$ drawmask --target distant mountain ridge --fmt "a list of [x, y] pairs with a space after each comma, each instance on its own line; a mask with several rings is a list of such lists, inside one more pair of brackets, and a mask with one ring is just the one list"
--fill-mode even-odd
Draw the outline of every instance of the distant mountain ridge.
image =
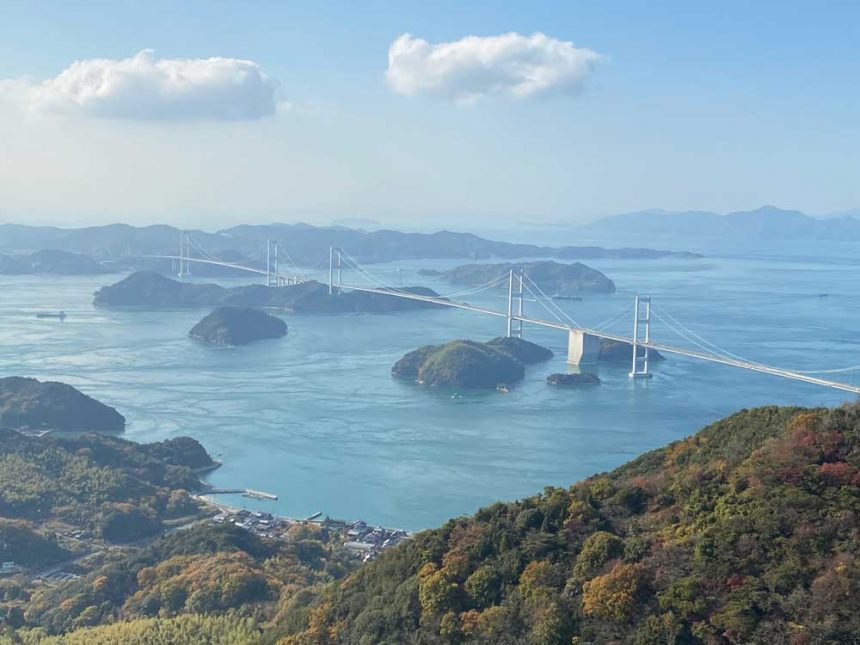
[[[207, 252], [227, 256], [259, 255], [265, 249], [267, 240], [277, 241], [296, 263], [302, 266], [319, 266], [326, 263], [330, 246], [341, 247], [360, 262], [368, 263], [415, 259], [487, 259], [491, 258], [510, 259], [525, 257], [556, 257], [562, 259], [622, 258], [647, 259], [689, 254], [643, 248], [623, 248], [613, 249], [591, 246], [554, 247], [494, 241], [469, 233], [442, 231], [434, 233], [408, 233], [391, 230], [367, 231], [339, 226], [319, 227], [303, 224], [279, 224], [257, 225], [245, 224], [215, 232], [191, 231], [194, 242]], [[144, 257], [148, 255], [169, 255], [179, 253], [180, 230], [172, 226], [160, 225], [141, 227], [120, 224], [74, 229], [6, 224], [0, 226], [0, 253], [27, 253], [47, 248], [86, 254], [98, 260], [120, 260], [139, 269], [164, 269]]]
[[753, 210], [732, 212], [724, 215], [706, 211], [674, 211], [650, 210], [627, 213], [604, 218], [583, 226], [579, 230], [590, 235], [609, 236], [620, 235], [647, 238], [653, 235], [673, 235], [692, 238], [773, 240], [810, 239], [845, 240], [860, 240], [860, 219], [849, 214], [823, 218], [810, 216], [799, 211], [783, 209], [774, 206], [766, 205]]

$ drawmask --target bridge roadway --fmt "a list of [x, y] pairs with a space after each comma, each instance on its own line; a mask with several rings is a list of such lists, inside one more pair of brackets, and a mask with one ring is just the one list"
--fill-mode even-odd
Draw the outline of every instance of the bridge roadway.
[[[714, 354], [651, 341], [647, 343], [639, 341], [638, 345], [659, 351], [698, 359], [813, 384], [856, 394], [860, 394], [860, 387], [816, 377], [809, 374], [804, 374], [762, 364], [735, 359]], [[415, 294], [399, 290], [338, 284], [332, 287], [393, 296], [437, 304], [443, 306], [467, 310], [508, 319], [508, 314], [505, 312], [436, 297]], [[512, 319], [526, 323], [566, 331], [576, 330], [600, 338], [633, 344], [632, 338], [597, 330], [573, 327], [562, 323], [513, 314]]]

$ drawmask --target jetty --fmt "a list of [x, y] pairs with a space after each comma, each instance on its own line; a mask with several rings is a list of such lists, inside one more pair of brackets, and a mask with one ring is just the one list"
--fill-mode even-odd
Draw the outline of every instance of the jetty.
[[274, 494], [245, 488], [230, 488], [214, 489], [214, 488], [203, 491], [202, 495], [235, 494], [240, 494], [246, 497], [260, 499], [272, 500], [274, 501], [278, 500], [278, 496]]

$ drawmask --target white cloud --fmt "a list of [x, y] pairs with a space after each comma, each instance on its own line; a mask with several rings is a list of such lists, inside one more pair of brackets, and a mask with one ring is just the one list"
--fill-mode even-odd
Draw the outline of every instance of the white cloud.
[[473, 102], [485, 96], [495, 95], [522, 98], [551, 93], [579, 93], [601, 55], [589, 49], [576, 47], [572, 42], [557, 40], [539, 32], [527, 37], [514, 32], [490, 37], [469, 36], [457, 41], [434, 44], [406, 33], [397, 38], [389, 48], [387, 78], [388, 85], [398, 93], [410, 96], [422, 94], [450, 98], [464, 102]]
[[54, 78], [38, 82], [0, 81], [0, 92], [10, 95], [30, 111], [97, 118], [152, 120], [240, 120], [255, 119], [274, 114], [280, 108], [277, 83], [264, 74], [257, 63], [247, 60], [219, 57], [203, 59], [157, 59], [151, 50], [144, 50], [127, 59], [93, 59], [76, 61]]

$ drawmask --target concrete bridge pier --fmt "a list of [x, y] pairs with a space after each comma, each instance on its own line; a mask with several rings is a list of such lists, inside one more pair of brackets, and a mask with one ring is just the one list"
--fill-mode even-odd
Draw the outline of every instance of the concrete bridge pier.
[[600, 338], [596, 336], [591, 335], [579, 330], [569, 329], [568, 354], [567, 363], [575, 365], [597, 363], [600, 345]]

